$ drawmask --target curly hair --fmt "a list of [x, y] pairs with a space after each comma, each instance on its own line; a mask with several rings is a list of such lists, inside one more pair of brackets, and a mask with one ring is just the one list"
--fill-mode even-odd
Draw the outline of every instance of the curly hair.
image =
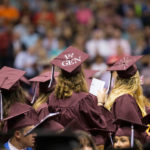
[[117, 97], [118, 97], [124, 94], [129, 94], [135, 98], [136, 102], [138, 105], [141, 111], [143, 116], [145, 116], [147, 114], [145, 108], [146, 104], [148, 106], [150, 106], [150, 104], [147, 99], [143, 94], [143, 92], [140, 82], [140, 78], [138, 70], [135, 75], [128, 79], [120, 78], [118, 75], [114, 86], [114, 87], [111, 92], [109, 96], [107, 101], [106, 102], [105, 107], [109, 110], [110, 110]]
[[4, 90], [2, 91], [3, 97], [3, 105], [4, 113], [4, 117], [7, 117], [9, 110], [10, 106], [16, 102], [20, 102], [25, 103], [25, 95], [22, 88], [19, 86], [14, 89], [12, 90]]
[[80, 92], [86, 92], [88, 91], [87, 86], [85, 79], [84, 73], [83, 72], [81, 68], [81, 71], [76, 73], [77, 74], [70, 75], [66, 75], [66, 73], [63, 73], [65, 72], [61, 70], [60, 75], [58, 77], [58, 81], [54, 91], [56, 98], [62, 99], [63, 98], [67, 98], [71, 96], [72, 96], [73, 92], [77, 93]]

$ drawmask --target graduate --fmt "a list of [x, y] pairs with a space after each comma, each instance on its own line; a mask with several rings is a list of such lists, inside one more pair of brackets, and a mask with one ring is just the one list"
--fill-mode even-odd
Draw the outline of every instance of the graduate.
[[[48, 110], [47, 101], [51, 92], [54, 90], [54, 87], [56, 83], [56, 82], [55, 78], [53, 84], [50, 88], [48, 87], [51, 79], [51, 72], [49, 71], [47, 72], [45, 72], [29, 80], [31, 82], [35, 83], [36, 85], [35, 84], [35, 89], [33, 97], [31, 103], [32, 103], [32, 107], [35, 109], [39, 116], [39, 118], [40, 120], [44, 118], [45, 116], [49, 114]], [[58, 72], [55, 72], [54, 77], [58, 76]]]
[[32, 114], [32, 117], [33, 118], [28, 117], [28, 113], [31, 113], [29, 114], [33, 113], [29, 111], [33, 111], [32, 110], [25, 106], [26, 107], [22, 107], [18, 106], [20, 107], [15, 107], [16, 109], [16, 111], [12, 111], [7, 118], [3, 119], [4, 125], [3, 132], [5, 133], [9, 133], [10, 135], [9, 139], [4, 145], [4, 147], [8, 150], [18, 150], [23, 149], [28, 150], [32, 150], [32, 149], [34, 146], [35, 142], [35, 138], [36, 134], [34, 133], [31, 134], [27, 136], [24, 135], [35, 126], [38, 122], [38, 118], [37, 114]]
[[[134, 64], [143, 56], [125, 56], [116, 62], [112, 67], [108, 68], [109, 71], [116, 71], [117, 73], [117, 77], [115, 83], [115, 84], [106, 101], [105, 106], [106, 108], [112, 112], [114, 119], [122, 118], [122, 116], [126, 118], [127, 120], [130, 115], [130, 120], [132, 123], [133, 118], [137, 118], [140, 122], [142, 118], [142, 117], [146, 115], [147, 114], [146, 109], [147, 106], [150, 106], [150, 104], [143, 94], [142, 88], [141, 85], [140, 76], [136, 65]], [[101, 98], [100, 96], [99, 99]]]
[[[75, 128], [79, 129], [80, 127], [85, 131], [86, 131], [91, 134], [95, 141], [97, 145], [103, 148], [108, 134], [108, 125], [106, 117], [109, 116], [106, 114], [111, 112], [107, 111], [104, 115], [102, 106], [97, 107], [99, 106], [98, 105], [97, 97], [89, 93], [87, 87], [84, 74], [81, 65], [88, 57], [88, 55], [80, 50], [77, 49], [71, 46], [70, 46], [62, 53], [51, 61], [52, 64], [54, 69], [54, 65], [60, 68], [60, 74], [59, 74], [57, 83], [53, 92], [50, 94], [48, 102], [49, 112], [55, 112], [59, 111], [60, 115], [55, 119], [65, 127], [71, 122], [74, 120], [80, 124], [80, 126]], [[110, 120], [112, 119], [111, 117]]]
[[[25, 108], [30, 110], [32, 110], [27, 113], [28, 117], [29, 117], [32, 119], [36, 113], [34, 109], [30, 106], [26, 104], [26, 98], [22, 89], [19, 81], [25, 73], [24, 71], [8, 67], [2, 67], [4, 68], [0, 69], [0, 91], [1, 89], [0, 98], [0, 107], [1, 121], [9, 116], [12, 112], [16, 112], [17, 114], [17, 110], [18, 112], [20, 107], [20, 109]], [[3, 122], [0, 123], [1, 129], [2, 130], [3, 128]]]

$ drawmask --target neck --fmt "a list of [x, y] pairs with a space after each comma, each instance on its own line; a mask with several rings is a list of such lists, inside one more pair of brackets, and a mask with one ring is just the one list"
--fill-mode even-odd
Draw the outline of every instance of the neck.
[[12, 139], [11, 138], [9, 142], [15, 147], [20, 150], [23, 149], [24, 149], [24, 148], [20, 141], [18, 140], [14, 137]]

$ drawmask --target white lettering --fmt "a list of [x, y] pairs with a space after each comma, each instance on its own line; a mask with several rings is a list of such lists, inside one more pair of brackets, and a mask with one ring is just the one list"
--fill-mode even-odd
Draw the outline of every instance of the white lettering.
[[70, 60], [62, 61], [62, 66], [70, 66], [75, 64], [79, 62], [81, 62], [81, 56], [78, 57], [80, 58], [74, 58]]
[[71, 54], [64, 55], [66, 59], [70, 59], [73, 58], [74, 54], [75, 53], [71, 53]]

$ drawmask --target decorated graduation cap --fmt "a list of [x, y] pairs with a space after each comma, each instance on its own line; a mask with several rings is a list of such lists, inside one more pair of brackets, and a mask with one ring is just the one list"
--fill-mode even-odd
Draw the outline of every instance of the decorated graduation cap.
[[137, 72], [137, 68], [135, 64], [138, 60], [142, 58], [144, 56], [139, 55], [141, 56], [125, 56], [117, 61], [115, 64], [107, 69], [109, 71], [117, 71], [119, 77], [124, 78], [129, 78], [133, 76]]
[[51, 113], [46, 116], [35, 125], [35, 127], [30, 130], [25, 134], [28, 135], [39, 130], [44, 128], [46, 130], [53, 131], [57, 131], [65, 128], [59, 123], [56, 121], [51, 119], [55, 119], [53, 118], [61, 113], [57, 112], [55, 113]]
[[[32, 105], [35, 101], [36, 96], [38, 85], [39, 82], [40, 84], [40, 88], [39, 86], [40, 90], [46, 91], [51, 88], [48, 88], [49, 80], [51, 80], [51, 76], [52, 72], [50, 71], [47, 72], [45, 72], [29, 80], [31, 82], [35, 82], [36, 83], [34, 91], [34, 93], [31, 103]], [[57, 72], [56, 72], [54, 73], [54, 77], [56, 77], [60, 74]]]
[[[137, 71], [137, 68], [135, 63], [144, 56], [140, 55], [138, 56], [125, 56], [121, 58], [115, 63], [110, 67], [106, 70], [113, 72], [111, 71], [117, 71], [118, 76], [121, 78], [127, 79], [135, 75]], [[111, 74], [111, 78], [112, 80], [112, 76]], [[110, 89], [111, 85], [110, 83], [110, 87], [109, 87]], [[111, 83], [111, 79], [110, 82]], [[110, 90], [109, 91], [110, 93]]]
[[77, 49], [77, 48], [70, 46], [66, 49], [59, 55], [52, 60], [51, 63], [53, 65], [52, 68], [52, 73], [51, 77], [52, 81], [51, 79], [49, 86], [50, 87], [53, 81], [54, 73], [54, 65], [60, 68], [65, 74], [70, 76], [71, 75], [75, 74], [81, 70], [81, 68], [80, 67], [83, 62], [88, 58], [88, 54], [87, 54], [82, 51]]
[[4, 119], [3, 118], [3, 109], [2, 105], [3, 107], [2, 97], [2, 93], [1, 89], [8, 90], [10, 90], [17, 82], [18, 81], [20, 80], [25, 73], [25, 71], [20, 70], [4, 66], [4, 67], [0, 69], [0, 114], [1, 112], [0, 120]]
[[33, 111], [32, 107], [26, 104], [20, 103], [16, 103], [12, 105], [9, 113], [8, 117], [3, 119], [4, 123], [4, 126], [3, 131], [6, 132], [10, 132], [10, 131], [19, 129], [23, 128], [27, 126], [34, 125], [38, 122], [38, 116], [34, 110]]

